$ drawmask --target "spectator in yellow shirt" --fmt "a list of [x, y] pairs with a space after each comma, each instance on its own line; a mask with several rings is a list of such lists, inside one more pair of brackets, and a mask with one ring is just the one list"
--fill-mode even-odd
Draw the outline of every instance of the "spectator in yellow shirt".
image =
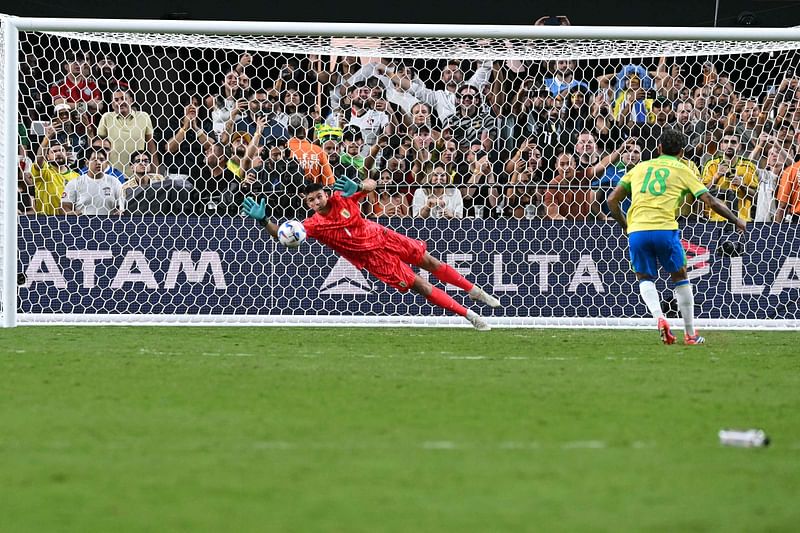
[[[704, 165], [702, 179], [711, 194], [722, 201], [740, 218], [748, 222], [752, 220], [751, 207], [757, 192], [759, 183], [756, 164], [752, 161], [738, 155], [740, 146], [740, 139], [733, 129], [728, 129], [724, 133], [720, 141], [716, 157], [712, 158]], [[707, 209], [706, 213], [709, 219], [716, 222], [726, 221], [723, 217]]]
[[147, 113], [133, 109], [133, 98], [130, 91], [121, 89], [113, 92], [112, 110], [102, 115], [97, 131], [97, 135], [102, 138], [109, 138], [112, 142], [112, 150], [109, 154], [108, 160], [111, 166], [119, 169], [126, 168], [133, 152], [141, 150], [148, 150], [153, 165], [158, 166], [157, 147], [153, 137], [153, 127], [151, 118]]
[[52, 140], [56, 132], [52, 126], [48, 126], [37, 153], [36, 160], [32, 166], [31, 173], [35, 189], [34, 208], [36, 214], [54, 215], [60, 213], [61, 201], [66, 183], [78, 177], [78, 173], [68, 167], [68, 156], [66, 147], [57, 141]]

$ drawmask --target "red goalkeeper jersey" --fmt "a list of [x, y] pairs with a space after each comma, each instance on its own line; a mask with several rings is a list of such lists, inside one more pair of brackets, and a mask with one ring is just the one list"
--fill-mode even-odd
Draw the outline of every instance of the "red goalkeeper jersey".
[[337, 191], [329, 197], [328, 204], [331, 210], [325, 215], [317, 213], [306, 219], [303, 223], [308, 236], [316, 239], [347, 259], [357, 258], [361, 253], [383, 248], [385, 242], [388, 229], [374, 222], [365, 219], [361, 214], [359, 200], [364, 197], [366, 193], [358, 193], [348, 198], [341, 197], [341, 193]]

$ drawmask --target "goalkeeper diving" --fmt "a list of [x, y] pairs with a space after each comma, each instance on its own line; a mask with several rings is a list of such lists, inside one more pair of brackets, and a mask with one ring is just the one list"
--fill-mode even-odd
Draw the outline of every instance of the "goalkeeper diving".
[[[413, 271], [410, 264], [426, 270], [443, 283], [448, 283], [466, 291], [472, 300], [482, 302], [492, 307], [500, 307], [499, 300], [465, 278], [449, 265], [438, 260], [428, 253], [426, 243], [400, 234], [375, 222], [367, 220], [362, 215], [359, 202], [376, 188], [376, 181], [368, 178], [359, 183], [343, 176], [335, 181], [333, 194], [328, 194], [320, 183], [308, 183], [303, 190], [305, 203], [315, 213], [303, 222], [307, 235], [328, 246], [356, 267], [364, 269], [383, 282], [403, 293], [410, 290], [423, 296], [431, 303], [465, 318], [479, 331], [486, 331], [491, 329], [487, 322], [479, 315], [461, 305], [443, 290], [434, 286]], [[245, 198], [241, 208], [243, 213], [259, 222], [273, 238], [277, 238], [278, 225], [269, 219], [265, 200], [258, 202], [251, 198]]]

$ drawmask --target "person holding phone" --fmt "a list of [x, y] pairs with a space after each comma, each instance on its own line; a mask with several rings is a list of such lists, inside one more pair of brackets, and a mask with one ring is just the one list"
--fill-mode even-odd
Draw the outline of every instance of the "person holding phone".
[[[752, 221], [751, 207], [758, 190], [759, 183], [756, 163], [739, 155], [741, 143], [739, 137], [733, 129], [729, 128], [724, 132], [719, 144], [718, 155], [707, 162], [703, 168], [702, 179], [710, 194], [720, 200], [742, 219], [747, 222]], [[725, 218], [710, 209], [705, 209], [709, 220], [716, 222], [725, 222]]]

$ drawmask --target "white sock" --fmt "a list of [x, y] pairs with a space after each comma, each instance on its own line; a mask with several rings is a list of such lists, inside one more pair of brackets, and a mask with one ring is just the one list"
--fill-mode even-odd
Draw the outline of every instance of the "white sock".
[[651, 314], [656, 320], [663, 317], [660, 301], [660, 296], [657, 290], [654, 282], [647, 280], [642, 280], [639, 284], [642, 299], [648, 308]]
[[691, 336], [695, 334], [693, 324], [694, 302], [691, 284], [689, 282], [676, 286], [674, 292], [677, 299], [679, 309], [684, 321], [684, 327], [686, 334]]

